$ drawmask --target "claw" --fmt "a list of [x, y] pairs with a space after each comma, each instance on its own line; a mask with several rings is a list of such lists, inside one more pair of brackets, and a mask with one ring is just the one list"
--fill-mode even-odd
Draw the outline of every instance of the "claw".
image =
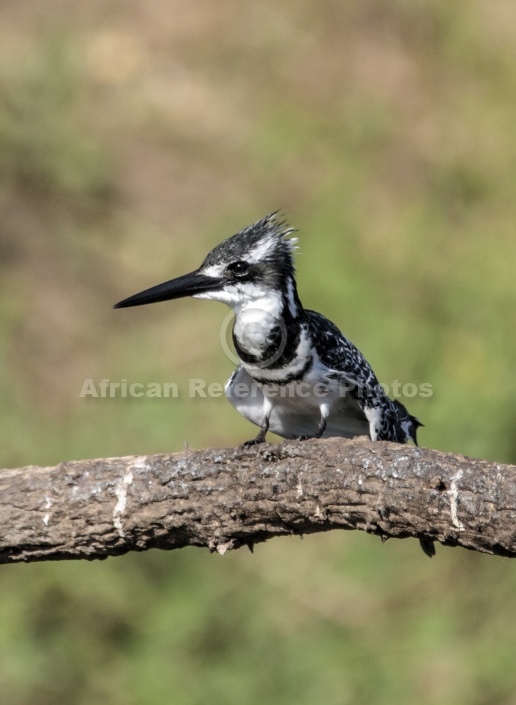
[[310, 435], [304, 435], [300, 436], [297, 440], [304, 441], [304, 440], [315, 439], [321, 438], [326, 428], [327, 421], [325, 415], [322, 415], [319, 425], [315, 433]]
[[269, 419], [267, 416], [264, 421], [256, 438], [250, 440], [243, 443], [241, 447], [249, 447], [265, 442], [266, 435], [268, 431], [269, 425]]
[[241, 444], [241, 447], [246, 448], [254, 446], [264, 442], [266, 438], [260, 438], [260, 436], [259, 436], [254, 439], [248, 440]]

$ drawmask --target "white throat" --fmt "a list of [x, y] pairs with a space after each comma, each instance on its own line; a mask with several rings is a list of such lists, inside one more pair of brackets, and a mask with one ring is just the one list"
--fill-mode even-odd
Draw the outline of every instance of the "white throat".
[[241, 347], [252, 354], [258, 355], [266, 349], [269, 343], [270, 330], [281, 322], [281, 315], [283, 307], [282, 296], [277, 292], [268, 291], [267, 294], [232, 306], [235, 316], [234, 333]]

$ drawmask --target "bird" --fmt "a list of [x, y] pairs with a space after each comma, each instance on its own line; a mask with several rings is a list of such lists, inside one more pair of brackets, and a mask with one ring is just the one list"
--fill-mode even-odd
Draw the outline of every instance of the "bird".
[[[243, 444], [249, 447], [264, 442], [269, 431], [288, 439], [305, 439], [340, 436], [346, 438], [368, 435], [372, 441], [412, 442], [417, 445], [417, 430], [423, 424], [398, 400], [389, 398], [365, 358], [356, 346], [344, 336], [336, 325], [320, 313], [304, 308], [298, 294], [294, 262], [299, 238], [291, 236], [297, 231], [288, 225], [276, 211], [224, 240], [210, 251], [198, 269], [133, 295], [115, 304], [114, 308], [125, 308], [187, 297], [222, 302], [232, 309], [234, 316], [232, 338], [239, 364], [225, 385], [225, 394], [236, 410], [260, 429], [257, 436]], [[432, 539], [420, 539], [424, 553], [431, 557], [436, 552]]]

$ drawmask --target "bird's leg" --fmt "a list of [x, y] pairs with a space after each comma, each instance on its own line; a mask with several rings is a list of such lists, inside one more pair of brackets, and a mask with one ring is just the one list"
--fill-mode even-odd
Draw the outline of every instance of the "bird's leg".
[[321, 418], [319, 424], [317, 428], [316, 432], [313, 437], [316, 438], [321, 438], [326, 428], [327, 422], [327, 416], [323, 414], [322, 413]]
[[263, 421], [259, 432], [256, 438], [247, 441], [242, 444], [243, 447], [250, 447], [264, 442], [269, 428], [269, 416], [266, 416]]
[[379, 438], [380, 433], [381, 415], [381, 410], [378, 408], [363, 406], [362, 409], [369, 423], [369, 427], [370, 437], [372, 441], [382, 440], [384, 439]]
[[321, 406], [321, 417], [317, 428], [314, 434], [308, 435], [300, 436], [298, 440], [306, 440], [314, 438], [321, 438], [326, 428], [329, 410], [327, 406]]
[[249, 447], [254, 445], [259, 444], [264, 442], [269, 428], [269, 421], [272, 410], [272, 405], [270, 399], [264, 394], [263, 409], [263, 420], [261, 426], [260, 431], [255, 439], [252, 439], [242, 444], [244, 448], [245, 447]]

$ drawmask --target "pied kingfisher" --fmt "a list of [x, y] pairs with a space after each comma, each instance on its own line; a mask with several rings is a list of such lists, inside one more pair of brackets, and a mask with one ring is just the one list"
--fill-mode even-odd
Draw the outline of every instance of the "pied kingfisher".
[[[387, 396], [368, 363], [358, 349], [323, 315], [303, 308], [297, 292], [293, 259], [297, 238], [288, 237], [295, 231], [273, 213], [222, 242], [211, 251], [197, 270], [134, 295], [116, 304], [115, 308], [135, 306], [190, 296], [201, 299], [210, 299], [226, 303], [235, 313], [232, 338], [240, 363], [226, 384], [226, 395], [233, 406], [244, 416], [260, 428], [259, 434], [245, 445], [261, 444], [269, 430], [285, 438], [300, 439], [340, 436], [349, 438], [365, 434], [373, 440], [384, 440], [405, 443], [410, 440], [417, 444], [416, 433], [421, 423], [398, 401]], [[422, 539], [421, 544], [428, 555], [434, 554], [433, 542]]]

